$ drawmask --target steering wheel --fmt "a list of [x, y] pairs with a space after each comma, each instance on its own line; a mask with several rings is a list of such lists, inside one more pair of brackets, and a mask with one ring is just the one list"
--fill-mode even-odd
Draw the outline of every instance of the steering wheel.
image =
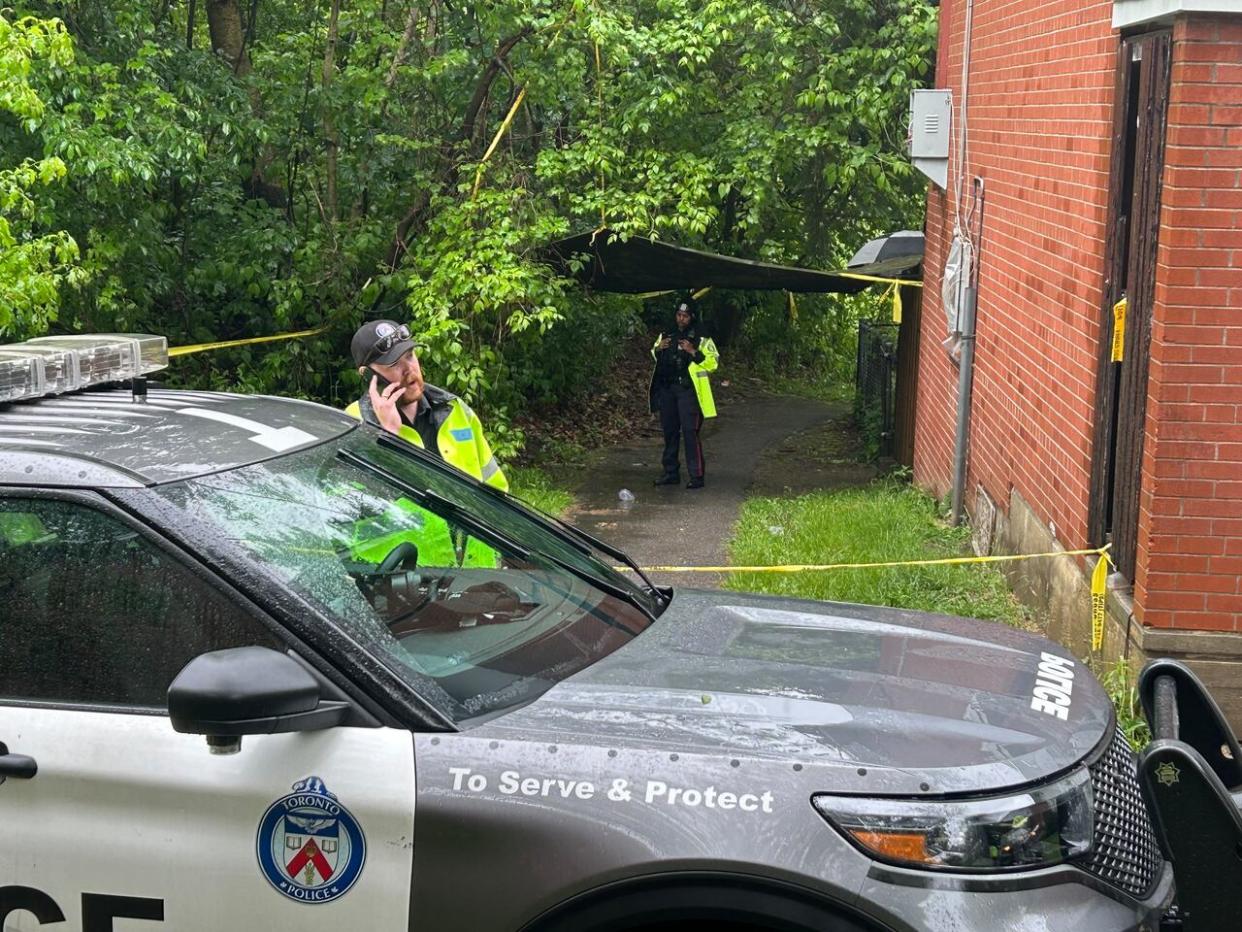
[[408, 541], [400, 543], [390, 551], [376, 569], [378, 574], [389, 574], [395, 572], [399, 569], [409, 571], [416, 568], [419, 552], [416, 545]]

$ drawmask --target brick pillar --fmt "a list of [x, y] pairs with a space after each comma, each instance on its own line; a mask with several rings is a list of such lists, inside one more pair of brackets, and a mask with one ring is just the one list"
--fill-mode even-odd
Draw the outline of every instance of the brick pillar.
[[[1152, 330], [1151, 359], [1135, 589], [1135, 614], [1144, 625], [1144, 653], [1213, 657], [1200, 671], [1219, 688], [1242, 685], [1242, 617], [1242, 16], [1192, 15], [1176, 19]], [[1242, 723], [1242, 692], [1225, 699], [1236, 725]], [[1216, 632], [1212, 635], [1185, 635], [1180, 632]]]

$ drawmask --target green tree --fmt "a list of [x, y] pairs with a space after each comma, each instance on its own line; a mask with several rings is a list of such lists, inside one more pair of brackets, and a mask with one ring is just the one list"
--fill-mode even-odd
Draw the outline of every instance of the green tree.
[[[157, 330], [182, 343], [328, 325], [329, 338], [186, 360], [176, 372], [188, 381], [300, 394], [342, 404], [358, 387], [345, 358], [346, 335], [367, 314], [410, 318], [428, 345], [429, 374], [494, 413], [589, 390], [590, 379], [639, 311], [636, 301], [592, 297], [540, 264], [539, 250], [557, 236], [606, 226], [621, 235], [655, 235], [748, 257], [830, 266], [875, 232], [915, 222], [923, 187], [901, 155], [907, 95], [930, 71], [936, 11], [922, 0], [637, 0], [500, 0], [487, 4], [399, 0], [76, 0], [62, 14], [77, 54], [21, 79], [46, 104], [35, 135], [16, 120], [0, 121], [0, 151], [61, 159], [70, 173], [26, 200], [41, 236], [61, 229], [82, 247], [77, 288], [50, 278], [64, 328]], [[29, 14], [46, 19], [62, 8], [48, 0], [30, 0]], [[805, 340], [820, 341], [825, 328], [806, 328]]]
[[[0, 334], [38, 332], [54, 319], [59, 306], [60, 287], [80, 281], [81, 274], [74, 264], [78, 257], [77, 243], [65, 231], [48, 229], [55, 223], [37, 199], [38, 190], [63, 181], [67, 170], [63, 159], [53, 155], [23, 157], [15, 164], [0, 163]], [[10, 126], [10, 131], [38, 141], [46, 107], [31, 83], [31, 71], [36, 65], [53, 69], [67, 67], [73, 60], [73, 45], [60, 20], [25, 17], [14, 19], [0, 9], [0, 120]]]

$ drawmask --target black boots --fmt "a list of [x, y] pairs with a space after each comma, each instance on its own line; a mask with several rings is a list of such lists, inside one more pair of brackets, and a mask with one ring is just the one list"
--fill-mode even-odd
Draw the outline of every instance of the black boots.
[[[666, 473], [654, 481], [655, 486], [675, 485], [680, 483], [679, 475], [675, 473]], [[701, 475], [700, 477], [691, 477], [690, 481], [686, 484], [686, 489], [699, 489], [704, 487], [704, 479]]]

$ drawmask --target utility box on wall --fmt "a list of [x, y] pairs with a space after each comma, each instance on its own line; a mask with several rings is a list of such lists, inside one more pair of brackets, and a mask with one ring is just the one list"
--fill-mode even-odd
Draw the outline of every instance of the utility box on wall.
[[943, 189], [947, 187], [952, 103], [952, 92], [946, 89], [914, 90], [911, 95], [909, 144], [909, 152], [913, 165]]

